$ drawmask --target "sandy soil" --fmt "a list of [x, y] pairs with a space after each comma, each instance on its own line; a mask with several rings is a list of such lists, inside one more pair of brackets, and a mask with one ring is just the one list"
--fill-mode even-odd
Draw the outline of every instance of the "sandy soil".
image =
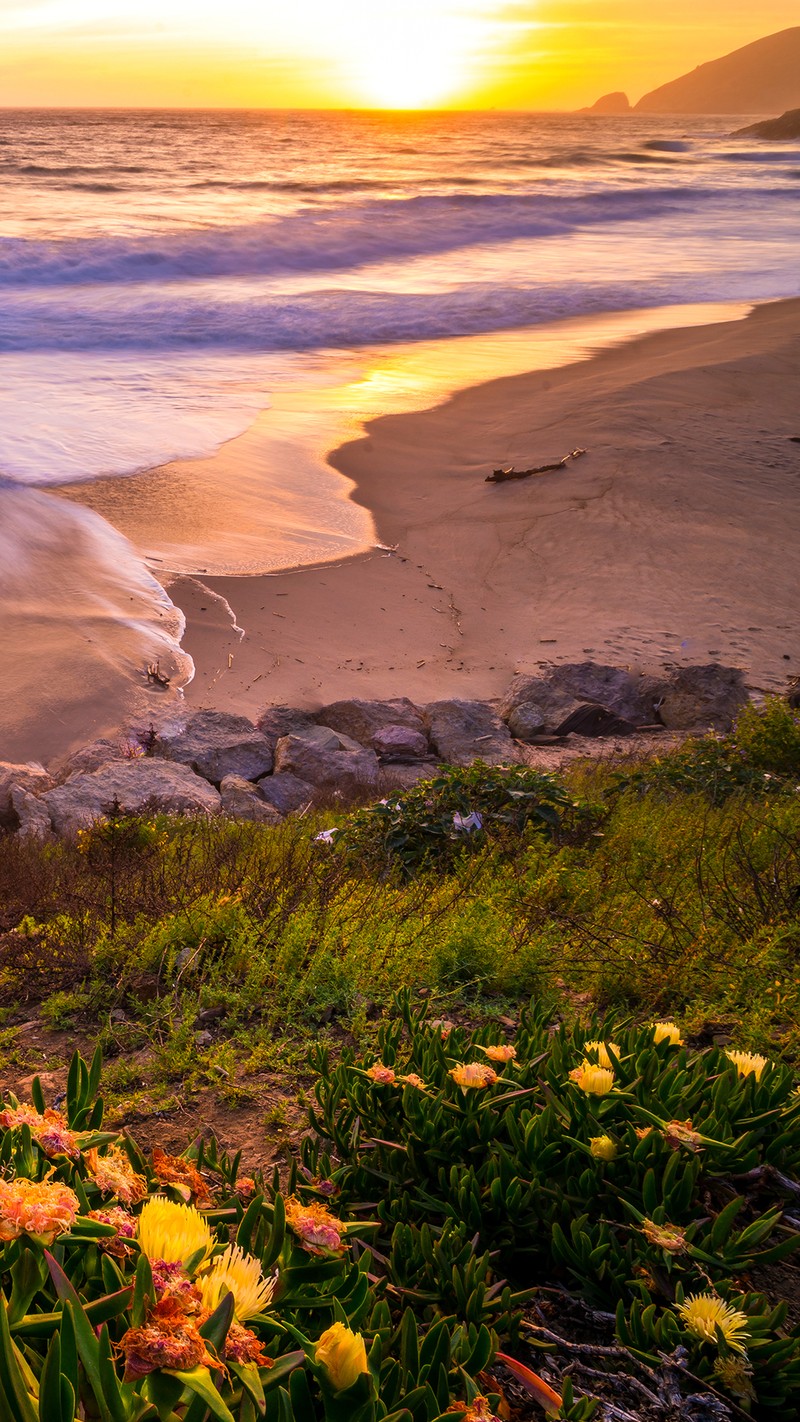
[[[168, 590], [188, 618], [184, 646], [196, 663], [196, 677], [185, 693], [190, 706], [216, 706], [255, 715], [268, 702], [315, 706], [339, 697], [405, 694], [419, 701], [447, 695], [490, 697], [501, 693], [514, 672], [561, 660], [592, 659], [639, 667], [715, 660], [745, 668], [752, 686], [779, 690], [800, 668], [800, 624], [796, 554], [800, 532], [800, 419], [797, 402], [800, 361], [800, 300], [763, 306], [742, 322], [653, 334], [564, 369], [494, 381], [462, 391], [436, 409], [374, 420], [360, 438], [335, 451], [330, 461], [356, 484], [352, 497], [372, 512], [380, 541], [391, 547], [339, 563], [258, 577], [177, 579]], [[499, 486], [484, 481], [496, 466], [528, 467], [558, 458], [578, 445], [588, 454], [558, 472]]]

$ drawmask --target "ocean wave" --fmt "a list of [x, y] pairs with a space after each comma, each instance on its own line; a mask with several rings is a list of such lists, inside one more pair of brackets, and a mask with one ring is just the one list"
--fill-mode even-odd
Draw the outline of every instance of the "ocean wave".
[[17, 238], [0, 239], [0, 288], [34, 288], [66, 285], [150, 283], [179, 280], [345, 270], [385, 261], [454, 251], [479, 244], [508, 243], [517, 239], [562, 236], [579, 229], [611, 223], [645, 221], [673, 212], [689, 213], [714, 196], [714, 189], [713, 188], [607, 189], [572, 196], [550, 192], [533, 195], [481, 194], [433, 195], [316, 206], [279, 217], [235, 227], [213, 227], [138, 237], [106, 236], [55, 242]]

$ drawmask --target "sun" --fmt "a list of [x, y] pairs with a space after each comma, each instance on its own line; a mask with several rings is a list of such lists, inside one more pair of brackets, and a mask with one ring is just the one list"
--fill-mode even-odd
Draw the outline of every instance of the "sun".
[[477, 61], [476, 25], [468, 13], [441, 1], [406, 0], [387, 14], [362, 13], [361, 22], [347, 26], [342, 63], [349, 90], [364, 103], [383, 108], [411, 109], [446, 105], [468, 91]]

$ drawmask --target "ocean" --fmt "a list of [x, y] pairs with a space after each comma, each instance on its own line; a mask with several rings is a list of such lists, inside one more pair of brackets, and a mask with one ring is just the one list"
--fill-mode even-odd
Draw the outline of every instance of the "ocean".
[[[159, 653], [179, 667], [180, 616], [163, 589], [165, 571], [266, 571], [355, 551], [375, 535], [367, 515], [343, 498], [344, 482], [325, 465], [325, 453], [367, 415], [432, 403], [456, 384], [532, 367], [551, 333], [564, 333], [573, 359], [595, 344], [659, 325], [677, 324], [799, 293], [800, 147], [731, 137], [744, 118], [479, 113], [3, 111], [0, 116], [0, 596], [17, 620], [3, 622], [4, 657], [26, 636], [22, 603], [33, 617], [65, 615], [75, 593], [89, 600], [90, 643], [115, 675]], [[264, 538], [250, 538], [238, 563], [232, 533], [224, 546], [136, 545], [98, 512], [55, 491], [94, 479], [116, 480], [178, 459], [201, 459], [247, 429], [264, 411], [276, 458], [260, 493]], [[92, 548], [62, 588], [60, 549]], [[93, 558], [103, 574], [96, 596], [81, 585]], [[128, 634], [110, 654], [109, 628]]]

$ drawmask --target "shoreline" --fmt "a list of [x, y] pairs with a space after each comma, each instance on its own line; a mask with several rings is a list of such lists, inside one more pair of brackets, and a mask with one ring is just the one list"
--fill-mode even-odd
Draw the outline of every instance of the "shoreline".
[[[165, 721], [206, 706], [256, 717], [271, 702], [314, 708], [341, 697], [498, 697], [517, 671], [588, 658], [642, 669], [715, 660], [742, 667], [754, 688], [779, 691], [800, 668], [800, 633], [791, 565], [800, 526], [800, 451], [792, 398], [800, 366], [800, 298], [757, 306], [745, 318], [653, 330], [587, 354], [586, 345], [564, 363], [460, 386], [439, 404], [400, 412], [343, 422], [355, 437], [313, 456], [349, 482], [344, 526], [370, 528], [380, 546], [348, 554], [346, 535], [324, 562], [259, 574], [160, 573], [147, 561], [186, 623], [181, 648], [196, 668], [181, 697], [161, 694], [130, 666], [124, 694], [93, 705], [90, 687], [74, 686], [52, 709], [58, 745], [48, 753], [53, 763], [95, 736], [138, 722]], [[332, 405], [315, 408], [313, 386], [288, 405], [278, 440], [263, 418], [208, 459], [185, 461], [136, 476], [62, 487], [57, 495], [107, 519], [146, 555], [149, 530], [191, 524], [200, 501], [199, 526], [216, 518], [245, 559], [259, 541], [241, 512], [258, 499], [262, 524], [270, 509], [258, 480], [293, 421], [332, 421]], [[546, 463], [580, 445], [589, 455], [564, 471], [500, 486], [484, 483], [491, 467]], [[33, 717], [28, 757], [49, 758]], [[19, 719], [40, 708], [29, 685]], [[220, 488], [231, 487], [230, 507], [220, 507]]]
[[[187, 710], [207, 706], [255, 715], [270, 701], [314, 708], [341, 697], [405, 695], [422, 702], [443, 696], [498, 697], [515, 674], [560, 661], [600, 660], [650, 671], [661, 666], [717, 661], [742, 667], [753, 689], [779, 692], [800, 668], [800, 634], [792, 552], [800, 531], [800, 448], [792, 393], [800, 367], [800, 299], [759, 306], [742, 321], [656, 332], [561, 368], [500, 378], [462, 389], [434, 409], [381, 417], [328, 458], [354, 485], [351, 498], [370, 511], [381, 542], [397, 549], [359, 554], [343, 562], [247, 578], [175, 579], [168, 590], [187, 618], [183, 645], [195, 663], [195, 677], [186, 690]], [[579, 444], [589, 455], [564, 471], [497, 487], [483, 482], [491, 467], [513, 463], [521, 468], [558, 457]], [[208, 593], [225, 598], [245, 632], [241, 638]]]

